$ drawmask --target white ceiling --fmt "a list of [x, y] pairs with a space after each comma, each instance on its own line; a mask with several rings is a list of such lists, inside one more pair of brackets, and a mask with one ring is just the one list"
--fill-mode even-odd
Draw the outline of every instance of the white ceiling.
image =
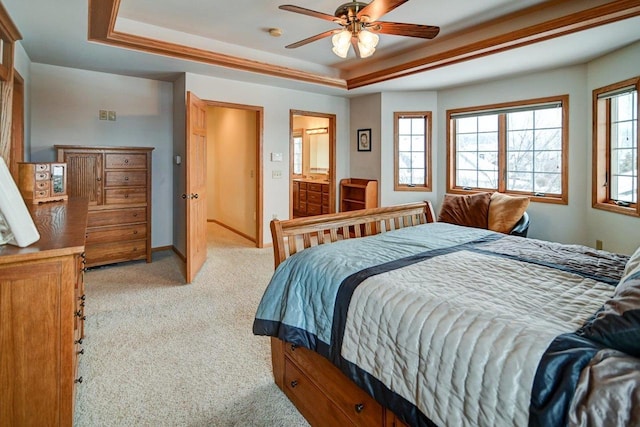
[[[22, 45], [33, 62], [167, 80], [171, 80], [177, 73], [190, 72], [224, 78], [329, 94], [350, 96], [386, 90], [429, 90], [467, 84], [527, 72], [581, 63], [640, 40], [640, 16], [489, 56], [348, 91], [341, 89], [166, 57], [87, 42], [88, 0], [1, 0], [23, 36]], [[368, 60], [349, 58], [343, 60], [333, 55], [329, 37], [295, 49], [284, 49], [286, 45], [333, 28], [336, 24], [324, 20], [280, 10], [279, 4], [293, 4], [332, 15], [341, 0], [236, 0], [223, 2], [218, 0], [122, 0], [116, 30], [124, 29], [168, 41], [188, 43], [205, 47], [218, 52], [324, 74], [338, 76], [342, 71], [366, 66]], [[439, 37], [545, 1], [541, 0], [447, 0], [411, 0], [381, 18], [387, 21], [435, 25], [442, 28]], [[379, 60], [428, 45], [429, 41], [381, 34], [379, 47], [372, 58]], [[272, 27], [282, 28], [283, 34], [279, 39], [269, 36], [268, 29]]]

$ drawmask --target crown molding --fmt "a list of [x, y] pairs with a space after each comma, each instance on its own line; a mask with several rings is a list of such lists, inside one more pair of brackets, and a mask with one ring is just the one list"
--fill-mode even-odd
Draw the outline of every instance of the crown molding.
[[[343, 71], [345, 78], [337, 78], [267, 63], [117, 31], [115, 25], [121, 0], [89, 0], [88, 39], [93, 42], [187, 60], [200, 62], [223, 67], [348, 90], [362, 87], [434, 69], [528, 45], [630, 18], [640, 16], [640, 5], [638, 0], [583, 0], [579, 2], [568, 0], [551, 0], [486, 22], [451, 34], [444, 35], [428, 42], [424, 48], [402, 53], [390, 58], [372, 58], [364, 67], [360, 63], [357, 68]], [[363, 69], [369, 70], [362, 74]]]

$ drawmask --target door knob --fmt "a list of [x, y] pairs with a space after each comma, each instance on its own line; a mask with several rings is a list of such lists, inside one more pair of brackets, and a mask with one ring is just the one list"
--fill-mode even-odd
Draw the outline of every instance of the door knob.
[[196, 193], [197, 194], [192, 194], [192, 195], [191, 197], [195, 199], [198, 199], [199, 195]]
[[186, 194], [182, 194], [181, 198], [182, 196], [182, 199], [187, 199], [188, 196]]

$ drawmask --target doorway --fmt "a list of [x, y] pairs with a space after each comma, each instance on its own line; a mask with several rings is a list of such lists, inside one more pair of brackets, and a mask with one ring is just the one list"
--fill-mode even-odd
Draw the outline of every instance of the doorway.
[[255, 243], [256, 247], [263, 247], [262, 228], [262, 126], [263, 108], [259, 107], [210, 101], [205, 101], [207, 108], [207, 221], [216, 223]]
[[296, 110], [290, 110], [290, 218], [296, 218], [336, 212], [335, 205], [336, 194], [335, 175], [335, 140], [336, 118], [335, 114], [329, 114]]

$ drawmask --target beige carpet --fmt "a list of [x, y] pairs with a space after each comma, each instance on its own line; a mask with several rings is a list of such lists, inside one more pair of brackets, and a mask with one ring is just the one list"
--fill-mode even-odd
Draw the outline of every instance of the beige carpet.
[[272, 249], [255, 249], [250, 242], [214, 224], [209, 224], [208, 260], [193, 284], [184, 286], [178, 258], [171, 251], [155, 252], [153, 263], [135, 262], [90, 270], [85, 276], [87, 299], [85, 353], [80, 360], [80, 373], [84, 382], [79, 385], [76, 403], [75, 422], [77, 426], [307, 426], [306, 422], [272, 381], [268, 338], [253, 336], [251, 330], [255, 310], [273, 270]]

